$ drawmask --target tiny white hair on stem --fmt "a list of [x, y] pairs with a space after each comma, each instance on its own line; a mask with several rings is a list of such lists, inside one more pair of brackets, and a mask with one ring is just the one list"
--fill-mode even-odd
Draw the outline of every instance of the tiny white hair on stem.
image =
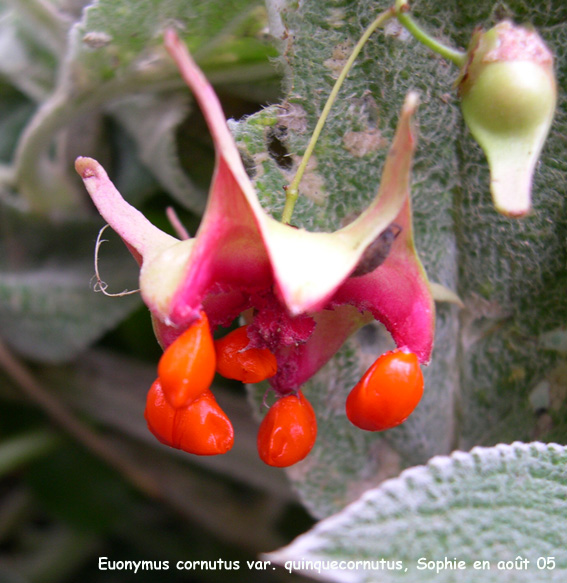
[[127, 289], [117, 293], [111, 293], [107, 291], [108, 284], [101, 279], [98, 266], [99, 254], [100, 247], [103, 242], [108, 242], [108, 240], [102, 238], [103, 233], [110, 225], [106, 223], [99, 231], [96, 242], [94, 256], [94, 264], [95, 274], [91, 280], [95, 279], [96, 280], [93, 286], [93, 291], [97, 292], [101, 292], [105, 295], [111, 297], [120, 297], [134, 294], [140, 292], [140, 289], [132, 290]]

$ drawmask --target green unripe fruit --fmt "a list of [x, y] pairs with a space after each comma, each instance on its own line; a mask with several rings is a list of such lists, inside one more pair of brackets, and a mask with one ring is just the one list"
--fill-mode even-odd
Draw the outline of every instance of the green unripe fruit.
[[484, 34], [476, 34], [469, 49], [467, 62], [464, 66], [458, 83], [463, 116], [471, 132], [487, 156], [491, 174], [491, 190], [496, 207], [499, 211], [512, 216], [524, 216], [531, 208], [531, 186], [533, 173], [552, 121], [556, 102], [556, 84], [553, 72], [553, 57], [537, 33], [504, 21]]
[[463, 98], [462, 107], [465, 117], [485, 131], [497, 134], [516, 134], [536, 128], [547, 120], [549, 110], [553, 108], [555, 102], [549, 76], [540, 66], [529, 62], [502, 62], [489, 65], [467, 95]]

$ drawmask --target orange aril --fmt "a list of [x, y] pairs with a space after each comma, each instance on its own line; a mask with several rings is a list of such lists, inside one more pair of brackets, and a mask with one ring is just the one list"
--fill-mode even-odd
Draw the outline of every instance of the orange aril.
[[247, 334], [247, 326], [242, 326], [220, 339], [215, 341], [216, 359], [216, 371], [226, 378], [234, 379], [246, 383], [257, 383], [275, 375], [277, 371], [277, 362], [273, 353], [269, 349], [249, 347], [250, 341]]
[[207, 317], [204, 311], [200, 311], [200, 317], [169, 346], [165, 350], [158, 364], [158, 374], [165, 397], [170, 405], [175, 408], [184, 408], [206, 391], [211, 385], [215, 372], [216, 361], [214, 345]]
[[183, 408], [173, 408], [165, 398], [159, 378], [153, 384], [148, 394], [146, 403], [145, 416], [149, 429], [160, 442], [177, 449], [196, 455], [213, 455], [224, 454], [230, 450], [234, 441], [234, 434], [232, 424], [209, 390], [205, 391], [189, 405]]
[[276, 467], [286, 467], [294, 464], [305, 458], [311, 450], [316, 440], [317, 432], [317, 424], [314, 410], [308, 401], [299, 390], [297, 395], [290, 395], [280, 398], [275, 404], [271, 406], [261, 423], [257, 438], [257, 444], [259, 455], [262, 461], [268, 465]]
[[424, 380], [417, 356], [413, 353], [400, 350], [394, 350], [381, 355], [363, 376], [347, 397], [346, 406], [346, 412], [348, 419], [356, 426], [367, 431], [379, 431], [389, 429], [398, 425], [406, 420], [418, 404], [423, 394]]

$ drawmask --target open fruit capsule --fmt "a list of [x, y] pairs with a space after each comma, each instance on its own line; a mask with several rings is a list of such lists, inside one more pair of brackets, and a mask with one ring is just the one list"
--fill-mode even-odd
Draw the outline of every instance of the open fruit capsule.
[[175, 408], [182, 408], [187, 406], [201, 395], [208, 390], [214, 378], [216, 362], [215, 351], [207, 316], [203, 310], [200, 315], [200, 319], [196, 321], [175, 340], [165, 351], [158, 364], [158, 375], [164, 395], [170, 405]]
[[305, 458], [311, 450], [315, 442], [317, 434], [317, 424], [315, 414], [311, 405], [299, 390], [297, 395], [289, 395], [281, 398], [271, 407], [261, 423], [257, 439], [258, 452], [261, 460], [268, 465], [276, 467], [286, 467], [294, 464]]
[[394, 350], [381, 355], [363, 376], [347, 397], [346, 406], [346, 412], [348, 419], [356, 426], [367, 431], [379, 431], [389, 429], [398, 425], [405, 421], [413, 411], [422, 397], [424, 384], [423, 375], [416, 355], [402, 350]]
[[149, 429], [160, 442], [171, 447], [196, 455], [215, 455], [227, 453], [232, 447], [234, 440], [234, 434], [231, 422], [216, 401], [212, 393], [208, 390], [203, 393], [188, 406], [184, 408], [173, 408], [166, 399], [162, 390], [159, 378], [153, 384], [148, 394], [146, 403], [145, 416]]
[[246, 383], [255, 383], [260, 382], [275, 375], [277, 371], [277, 362], [273, 353], [265, 348], [249, 348], [250, 342], [247, 333], [247, 326], [243, 326], [231, 332], [221, 339], [215, 341], [216, 359], [216, 371], [226, 378], [234, 379]]
[[463, 116], [471, 132], [486, 154], [491, 174], [491, 189], [496, 209], [509, 216], [522, 216], [529, 212], [531, 205], [531, 190], [534, 171], [554, 116], [557, 94], [552, 54], [535, 31], [503, 21], [485, 33], [476, 32], [468, 52], [468, 58], [458, 83]]

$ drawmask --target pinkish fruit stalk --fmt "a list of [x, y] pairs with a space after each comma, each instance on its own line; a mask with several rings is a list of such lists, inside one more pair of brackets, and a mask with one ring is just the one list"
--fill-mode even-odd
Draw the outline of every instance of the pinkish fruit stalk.
[[[178, 240], [162, 232], [123, 199], [99, 164], [90, 158], [78, 158], [76, 167], [100, 213], [122, 238], [140, 265], [140, 285], [142, 296], [152, 315], [158, 340], [165, 349], [196, 320], [203, 309], [213, 327], [230, 324], [245, 311], [249, 318], [248, 333], [251, 347], [269, 349], [277, 358], [277, 374], [268, 380], [279, 395], [284, 395], [296, 390], [330, 359], [350, 334], [373, 319], [383, 322], [398, 345], [414, 352], [423, 364], [429, 361], [433, 344], [434, 306], [427, 279], [413, 245], [409, 189], [411, 164], [415, 143], [412, 118], [417, 106], [417, 97], [410, 93], [404, 105], [396, 134], [383, 171], [382, 183], [374, 201], [354, 222], [334, 233], [312, 233], [280, 223], [264, 212], [244, 168], [215, 92], [173, 31], [166, 31], [166, 45], [203, 111], [215, 144], [216, 165], [206, 210], [195, 239]], [[350, 277], [368, 248], [393, 222], [399, 231], [386, 257], [379, 265], [358, 277]]]
[[557, 94], [552, 55], [536, 32], [504, 21], [485, 33], [476, 33], [469, 48], [467, 61], [462, 71], [458, 84], [463, 115], [471, 132], [485, 152], [490, 166], [492, 195], [496, 207], [500, 212], [512, 216], [522, 216], [529, 212], [531, 205], [531, 192], [533, 173], [553, 118]]

